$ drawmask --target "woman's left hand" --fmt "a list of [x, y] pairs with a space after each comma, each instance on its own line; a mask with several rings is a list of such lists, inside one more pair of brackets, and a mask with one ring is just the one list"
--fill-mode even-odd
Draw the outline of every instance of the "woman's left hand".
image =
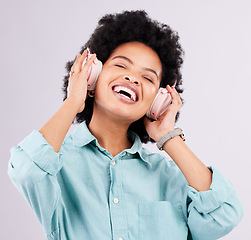
[[174, 130], [175, 120], [176, 116], [178, 112], [182, 106], [182, 102], [178, 93], [175, 88], [176, 87], [171, 87], [167, 84], [166, 90], [171, 94], [172, 102], [166, 111], [161, 115], [157, 121], [153, 121], [153, 122], [147, 117], [145, 117], [144, 122], [147, 132], [150, 137], [156, 141], [157, 141], [163, 136], [169, 132], [169, 131]]

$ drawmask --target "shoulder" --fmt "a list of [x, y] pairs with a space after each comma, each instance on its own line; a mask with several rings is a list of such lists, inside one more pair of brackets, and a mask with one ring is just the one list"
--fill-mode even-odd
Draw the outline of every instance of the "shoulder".
[[71, 149], [80, 148], [84, 146], [88, 146], [89, 143], [95, 140], [95, 138], [90, 132], [85, 122], [83, 122], [73, 127], [72, 128], [72, 132], [66, 136], [63, 142], [62, 147], [62, 148], [67, 150]]
[[148, 160], [151, 164], [153, 168], [160, 167], [164, 170], [163, 171], [169, 174], [171, 173], [176, 175], [177, 174], [179, 175], [181, 172], [173, 160], [172, 161], [168, 155], [165, 156], [159, 153], [154, 153], [143, 147], [142, 148], [142, 156]]
[[177, 195], [180, 188], [181, 193], [188, 184], [183, 174], [179, 168], [173, 160], [171, 160], [169, 156], [165, 156], [159, 153], [153, 153], [148, 150], [149, 149], [143, 148], [142, 149], [142, 153], [143, 151], [146, 159], [147, 159], [151, 166], [151, 171], [154, 172], [158, 172], [158, 176], [161, 180], [162, 186], [166, 186], [169, 193], [175, 190]]

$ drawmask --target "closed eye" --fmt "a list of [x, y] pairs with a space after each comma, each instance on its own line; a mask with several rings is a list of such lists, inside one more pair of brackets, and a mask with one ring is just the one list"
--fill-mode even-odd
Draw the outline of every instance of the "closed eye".
[[153, 82], [152, 79], [148, 78], [149, 77], [144, 77], [145, 79], [151, 82]]
[[116, 64], [114, 65], [121, 68], [126, 68], [124, 65]]

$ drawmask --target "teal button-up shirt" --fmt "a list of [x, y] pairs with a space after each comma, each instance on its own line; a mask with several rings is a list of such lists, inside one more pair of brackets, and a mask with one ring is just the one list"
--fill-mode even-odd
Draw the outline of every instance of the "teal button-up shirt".
[[65, 138], [59, 153], [56, 153], [39, 132], [35, 130], [16, 147], [12, 148], [8, 171], [10, 178], [21, 193], [25, 197], [36, 214], [44, 229], [47, 239], [56, 240], [148, 240], [175, 240], [196, 239], [201, 240], [218, 239], [232, 230], [238, 223], [242, 216], [242, 206], [230, 182], [218, 171], [212, 168], [213, 176], [211, 190], [203, 192], [198, 192], [188, 184], [182, 173], [173, 161], [169, 161], [162, 155], [150, 152], [142, 147], [139, 137], [135, 133], [130, 133], [129, 137], [133, 144], [131, 148], [123, 151], [114, 157], [99, 145], [83, 121], [70, 135]]

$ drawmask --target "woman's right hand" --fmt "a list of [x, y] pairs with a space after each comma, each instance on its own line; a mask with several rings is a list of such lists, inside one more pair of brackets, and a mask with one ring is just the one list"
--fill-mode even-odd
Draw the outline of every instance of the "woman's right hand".
[[67, 89], [67, 98], [69, 98], [73, 99], [75, 104], [79, 105], [79, 109], [78, 113], [83, 111], [85, 106], [85, 101], [87, 97], [87, 86], [88, 72], [91, 65], [95, 59], [97, 54], [93, 54], [90, 59], [87, 60], [83, 67], [82, 66], [85, 59], [88, 55], [88, 50], [85, 50], [82, 55], [78, 54], [76, 59], [71, 69], [71, 72]]

